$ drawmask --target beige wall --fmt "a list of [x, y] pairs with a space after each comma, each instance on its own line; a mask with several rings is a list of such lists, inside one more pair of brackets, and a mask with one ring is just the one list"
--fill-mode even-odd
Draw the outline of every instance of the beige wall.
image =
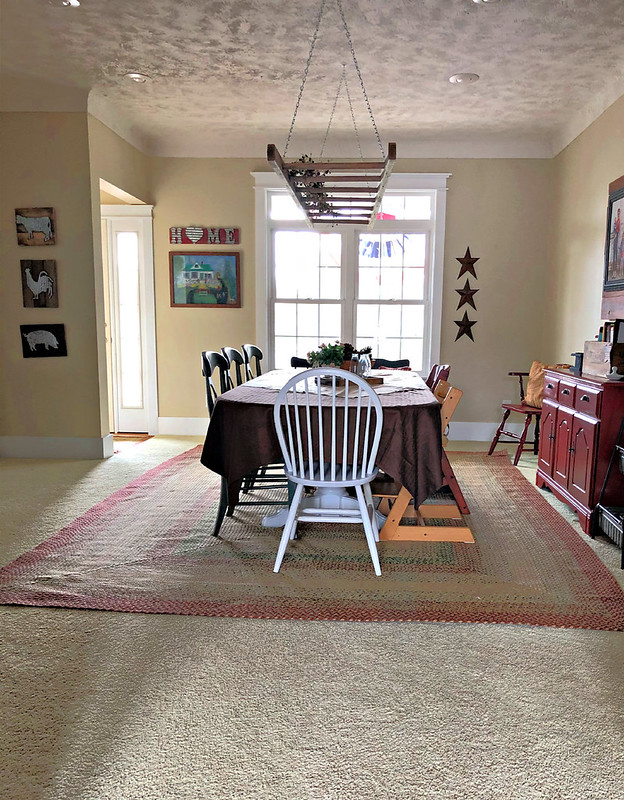
[[[516, 391], [506, 374], [509, 370], [527, 368], [542, 351], [543, 293], [538, 290], [548, 265], [547, 251], [548, 215], [552, 207], [552, 162], [542, 160], [402, 160], [397, 163], [396, 172], [452, 172], [448, 194], [442, 342], [442, 360], [453, 364], [453, 380], [466, 391], [456, 419], [470, 421], [491, 421], [497, 418], [501, 400]], [[160, 417], [194, 417], [207, 416], [199, 367], [199, 351], [229, 345], [236, 346], [255, 339], [254, 278], [254, 200], [252, 170], [266, 170], [266, 164], [242, 159], [153, 159], [152, 175], [155, 206], [155, 253]], [[168, 250], [175, 249], [187, 251], [207, 249], [199, 247], [174, 248], [168, 245], [169, 226], [192, 224], [215, 226], [234, 225], [241, 228], [241, 260], [243, 289], [242, 310], [170, 308]], [[458, 328], [453, 321], [462, 318], [465, 306], [457, 313], [458, 296], [455, 291], [466, 280], [457, 281], [459, 265], [455, 257], [462, 256], [469, 245], [473, 255], [480, 257], [477, 270], [476, 312], [469, 308], [469, 317], [476, 320], [473, 343], [466, 337], [454, 342]]]
[[[176, 159], [147, 157], [85, 113], [11, 113], [2, 115], [0, 254], [7, 278], [0, 300], [0, 341], [4, 374], [0, 386], [0, 435], [96, 436], [107, 432], [106, 383], [101, 351], [98, 357], [96, 324], [101, 324], [101, 252], [99, 218], [99, 178], [155, 206], [154, 227], [159, 417], [207, 417], [199, 361], [199, 351], [255, 340], [254, 192], [251, 172], [266, 169], [265, 162], [252, 159]], [[620, 100], [554, 160], [440, 159], [398, 161], [396, 171], [449, 172], [441, 359], [453, 364], [452, 380], [466, 392], [455, 419], [468, 422], [492, 422], [498, 418], [500, 403], [516, 391], [506, 372], [527, 367], [534, 358], [564, 361], [598, 331], [607, 185], [624, 172], [624, 100]], [[173, 225], [237, 226], [241, 233], [241, 263], [243, 308], [239, 309], [170, 308], [168, 252], [179, 249], [190, 252], [209, 248], [169, 246], [168, 229]], [[14, 207], [51, 204], [57, 211], [59, 244], [38, 252], [57, 258], [61, 307], [45, 312], [45, 321], [67, 324], [68, 359], [22, 359], [18, 325], [44, 318], [39, 310], [22, 308], [18, 259], [35, 255], [17, 245], [13, 221]], [[464, 308], [457, 311], [458, 261], [468, 245], [477, 257], [476, 312], [469, 308], [475, 339], [454, 340]]]
[[[548, 265], [549, 216], [552, 210], [553, 168], [551, 160], [517, 159], [464, 159], [460, 160], [399, 160], [396, 171], [449, 172], [446, 223], [441, 352], [441, 363], [452, 364], [451, 381], [465, 392], [453, 419], [468, 422], [491, 422], [499, 417], [500, 402], [514, 398], [517, 384], [506, 375], [510, 371], [528, 369], [532, 361], [545, 353], [543, 327], [546, 306], [541, 288]], [[466, 305], [457, 310], [459, 298], [456, 289], [463, 287], [467, 276], [478, 292], [474, 297], [477, 310]], [[467, 247], [479, 260], [475, 265], [477, 280], [468, 274], [458, 279], [460, 264], [455, 259], [464, 255]], [[463, 318], [464, 310], [476, 324], [472, 327], [474, 343], [466, 335], [455, 341], [459, 327], [454, 322]]]
[[[202, 350], [217, 350], [226, 345], [238, 347], [244, 343], [255, 341], [254, 181], [249, 173], [266, 166], [250, 159], [185, 159], [157, 158], [152, 160], [152, 183], [154, 202], [154, 235], [159, 410], [160, 417], [207, 417], [204, 383], [201, 374], [200, 354]], [[242, 308], [238, 309], [218, 308], [174, 308], [170, 306], [169, 251], [198, 252], [211, 250], [221, 252], [240, 251], [241, 259]], [[169, 227], [189, 225], [216, 227], [232, 226], [240, 228], [240, 244], [236, 246], [177, 246], [169, 244]]]
[[[94, 298], [93, 242], [88, 142], [86, 113], [3, 113], [0, 117], [0, 263], [4, 272], [0, 297], [0, 355], [2, 362], [0, 385], [0, 436], [96, 437], [100, 435], [98, 386], [96, 364], [96, 328]], [[20, 259], [54, 258], [57, 262], [59, 309], [23, 308], [20, 273]], [[57, 245], [26, 247], [17, 245], [14, 216], [15, 207], [54, 207], [56, 215]], [[68, 357], [23, 359], [19, 325], [39, 323], [65, 323]]]
[[148, 205], [151, 197], [149, 159], [143, 154], [93, 117], [89, 116], [88, 120], [92, 202], [93, 252], [95, 299], [98, 353], [96, 366], [99, 390], [99, 408], [101, 434], [106, 436], [111, 430], [110, 373], [110, 349], [106, 347], [104, 271], [102, 260], [102, 234], [100, 205], [103, 201], [100, 180], [104, 180]]
[[601, 321], [601, 304], [608, 191], [609, 184], [624, 174], [624, 97], [618, 100], [572, 143], [554, 159], [556, 182], [553, 222], [553, 254], [548, 287], [548, 336], [551, 346], [549, 358], [555, 360], [567, 359], [571, 352], [583, 351], [584, 341], [593, 339], [598, 332]]

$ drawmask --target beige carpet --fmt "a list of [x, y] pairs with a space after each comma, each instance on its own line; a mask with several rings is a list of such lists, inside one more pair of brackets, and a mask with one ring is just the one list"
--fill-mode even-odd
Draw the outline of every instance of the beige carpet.
[[[0, 607], [2, 638], [0, 724], [0, 799], [7, 800], [174, 800], [224, 799], [431, 800], [624, 800], [624, 633], [473, 624], [296, 622], [128, 614], [76, 610]], [[0, 487], [3, 512], [0, 563], [5, 564], [144, 471], [194, 443], [158, 437], [103, 462], [0, 462]], [[594, 547], [608, 561], [620, 553], [603, 541]]]

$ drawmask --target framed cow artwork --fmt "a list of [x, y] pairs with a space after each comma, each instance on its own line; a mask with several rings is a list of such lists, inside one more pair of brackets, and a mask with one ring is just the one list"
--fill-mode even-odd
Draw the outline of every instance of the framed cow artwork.
[[52, 245], [56, 244], [55, 212], [53, 208], [49, 207], [39, 208], [21, 208], [15, 209], [15, 218], [18, 244], [24, 246], [31, 246]]
[[56, 260], [50, 259], [46, 260], [20, 260], [22, 286], [23, 306], [29, 308], [59, 308], [58, 298]]

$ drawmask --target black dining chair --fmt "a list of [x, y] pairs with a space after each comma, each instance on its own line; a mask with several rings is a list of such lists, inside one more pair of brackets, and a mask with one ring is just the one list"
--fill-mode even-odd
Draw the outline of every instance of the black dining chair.
[[229, 347], [223, 347], [222, 352], [228, 363], [228, 370], [231, 382], [232, 379], [231, 374], [231, 368], [233, 364], [235, 368], [236, 386], [240, 386], [245, 380], [245, 361], [241, 352], [235, 348]]
[[311, 366], [310, 362], [306, 359], [301, 358], [297, 357], [291, 357], [290, 364], [291, 368], [310, 368]]
[[[214, 408], [214, 404], [218, 395], [232, 388], [228, 364], [223, 354], [216, 351], [202, 351], [202, 375], [204, 376], [206, 385], [206, 400], [209, 414], [212, 415]], [[219, 393], [218, 393], [214, 384], [213, 377], [218, 373], [219, 382]]]
[[409, 359], [389, 360], [381, 358], [374, 358], [372, 366], [375, 369], [385, 368], [390, 369], [397, 369], [408, 368], [410, 367], [410, 363]]
[[[242, 350], [245, 366], [246, 379], [250, 380], [262, 374], [261, 363], [264, 356], [262, 351], [258, 346], [251, 344], [243, 344], [241, 350]], [[255, 360], [255, 376], [252, 367], [252, 360]]]
[[[235, 387], [229, 370], [231, 363], [235, 363], [239, 369], [237, 371], [237, 380], [241, 364], [232, 358], [231, 351], [239, 356], [245, 366], [243, 357], [233, 348], [223, 348], [224, 352], [210, 351], [202, 351], [202, 373], [206, 382], [206, 399], [210, 417], [213, 413], [217, 396]], [[283, 464], [276, 464], [260, 468], [244, 476], [242, 480], [241, 491], [245, 496], [254, 489], [288, 489], [288, 482], [283, 470]], [[239, 498], [236, 504], [228, 504], [228, 488], [225, 480], [222, 476], [219, 506], [212, 535], [217, 537], [225, 516], [233, 516], [235, 507], [245, 505], [286, 505], [288, 501], [287, 496], [276, 500]], [[219, 394], [214, 382], [218, 374]], [[241, 375], [240, 385], [244, 382]], [[227, 350], [229, 358], [224, 355]]]

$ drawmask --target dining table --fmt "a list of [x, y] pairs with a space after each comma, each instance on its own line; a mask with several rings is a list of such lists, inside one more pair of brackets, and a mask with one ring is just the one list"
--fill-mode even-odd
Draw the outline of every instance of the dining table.
[[[273, 410], [279, 389], [295, 374], [304, 370], [292, 368], [271, 371], [221, 394], [217, 399], [208, 427], [200, 461], [205, 467], [222, 476], [222, 492], [217, 530], [221, 523], [225, 507], [236, 506], [244, 477], [269, 465], [284, 461], [274, 424]], [[439, 403], [417, 372], [401, 370], [372, 370], [371, 377], [383, 379], [383, 383], [374, 387], [383, 408], [383, 424], [376, 462], [379, 469], [408, 489], [417, 506], [443, 486], [441, 420]], [[338, 397], [337, 404], [344, 403], [344, 398]]]

